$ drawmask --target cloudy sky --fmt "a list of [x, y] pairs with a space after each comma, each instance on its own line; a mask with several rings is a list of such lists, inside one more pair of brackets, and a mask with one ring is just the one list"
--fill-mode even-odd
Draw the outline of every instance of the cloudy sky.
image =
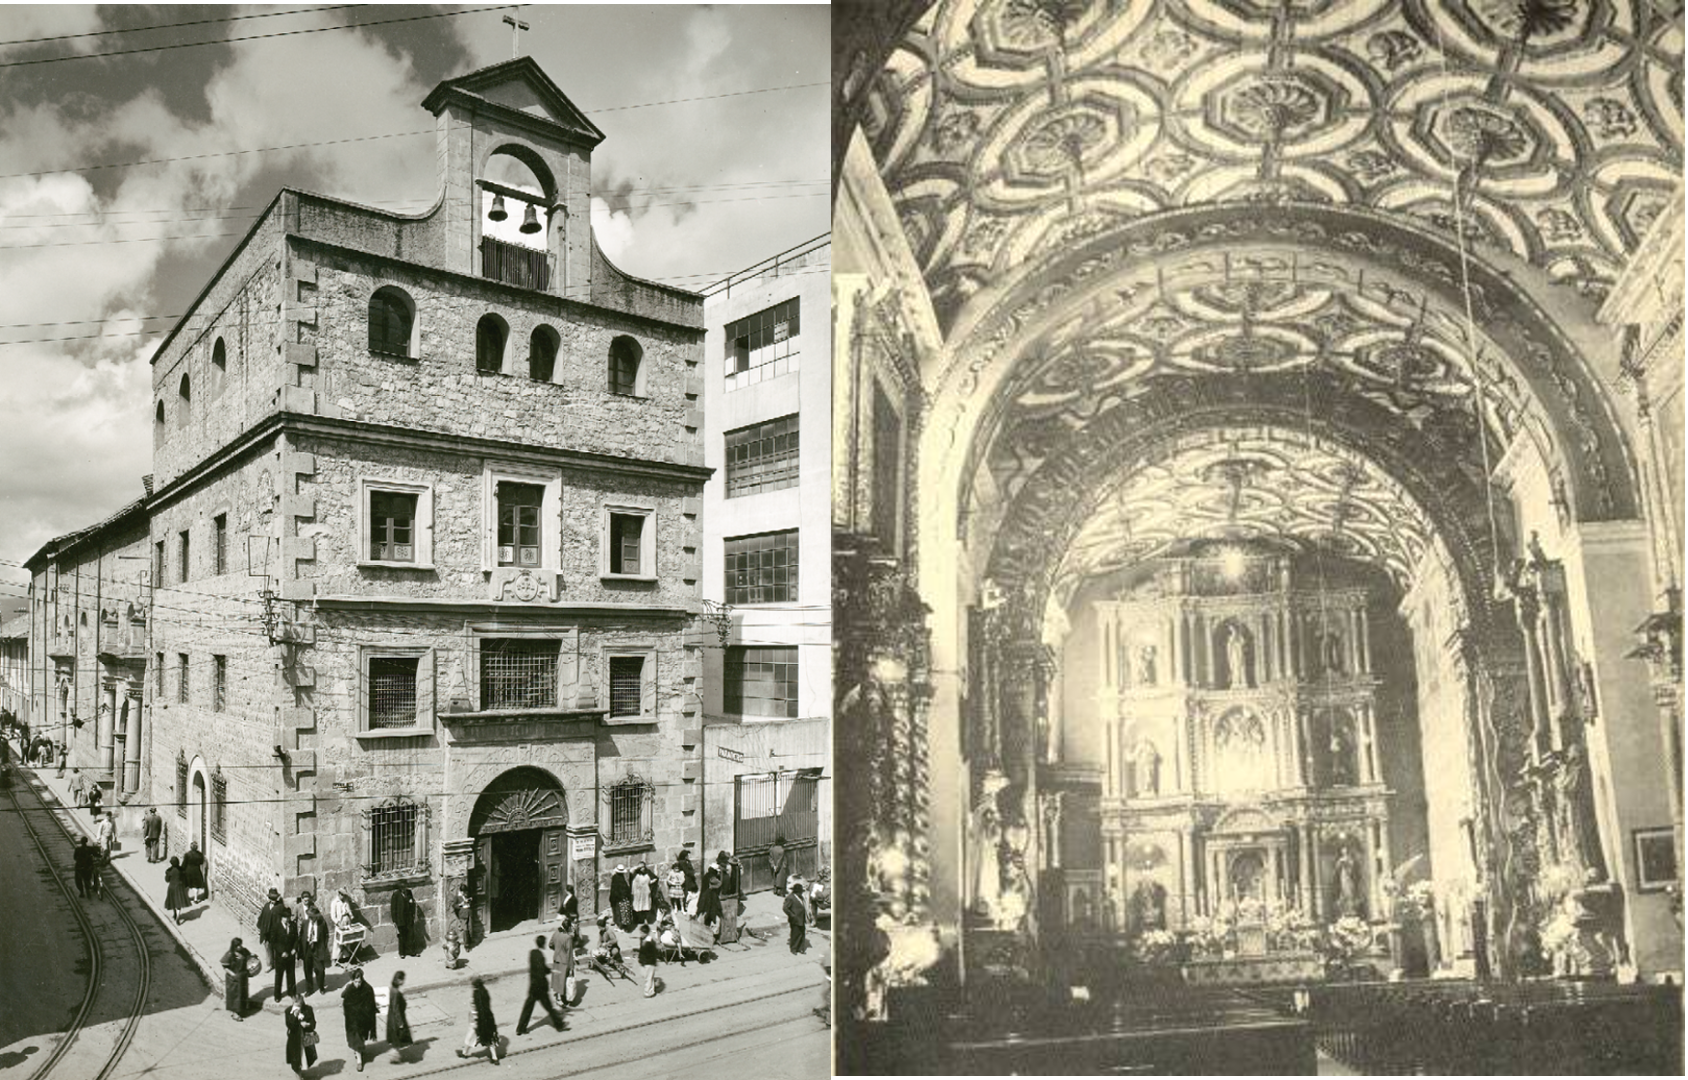
[[[172, 324], [280, 187], [294, 187], [408, 212], [426, 210], [436, 195], [431, 117], [419, 104], [437, 82], [511, 57], [509, 10], [470, 3], [444, 6], [0, 6], [0, 481], [0, 597], [17, 594], [28, 574], [17, 566], [50, 537], [96, 522], [142, 494], [141, 476], [150, 471], [149, 358]], [[696, 288], [828, 229], [828, 9], [822, 5], [636, 6], [527, 5], [522, 46], [608, 136], [593, 154], [594, 228], [609, 257], [629, 273]]]

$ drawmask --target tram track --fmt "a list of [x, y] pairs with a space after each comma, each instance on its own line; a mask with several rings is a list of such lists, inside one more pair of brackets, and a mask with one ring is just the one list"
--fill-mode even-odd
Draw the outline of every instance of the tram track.
[[[77, 836], [60, 817], [59, 811], [47, 803], [31, 779], [14, 772], [12, 784], [6, 789], [18, 819], [22, 823], [48, 872], [66, 898], [73, 916], [88, 945], [90, 964], [88, 987], [65, 1034], [32, 1073], [29, 1080], [46, 1080], [64, 1060], [80, 1037], [103, 988], [107, 964], [101, 938], [81, 899], [63, 878], [63, 859], [55, 860], [19, 799], [17, 785], [21, 780], [29, 783], [31, 796], [72, 847]], [[93, 1080], [109, 1080], [135, 1037], [151, 987], [153, 961], [142, 929], [130, 910], [114, 896], [122, 877], [108, 866], [101, 870], [102, 890], [111, 907], [129, 931], [139, 967], [134, 998], [111, 1050], [96, 1073], [89, 1074]]]

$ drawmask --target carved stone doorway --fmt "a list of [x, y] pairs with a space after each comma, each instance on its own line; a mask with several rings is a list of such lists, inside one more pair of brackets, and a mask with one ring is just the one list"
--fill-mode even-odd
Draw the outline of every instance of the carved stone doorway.
[[470, 888], [479, 924], [492, 933], [514, 928], [530, 920], [549, 921], [561, 905], [563, 885], [569, 882], [566, 797], [560, 784], [548, 773], [538, 768], [522, 767], [501, 774], [480, 794], [470, 818], [469, 832], [474, 841], [474, 864], [470, 874]]

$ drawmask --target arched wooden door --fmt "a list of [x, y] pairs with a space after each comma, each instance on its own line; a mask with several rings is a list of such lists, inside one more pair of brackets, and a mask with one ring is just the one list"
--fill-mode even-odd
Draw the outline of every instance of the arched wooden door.
[[520, 767], [500, 775], [481, 793], [471, 815], [469, 831], [475, 841], [474, 900], [478, 924], [490, 932], [506, 929], [530, 919], [548, 919], [560, 907], [564, 885], [568, 882], [566, 797], [560, 784], [548, 772], [532, 767]]

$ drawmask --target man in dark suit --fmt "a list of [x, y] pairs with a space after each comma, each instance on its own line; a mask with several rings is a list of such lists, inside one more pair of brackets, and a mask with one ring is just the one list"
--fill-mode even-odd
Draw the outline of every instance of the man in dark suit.
[[283, 993], [282, 987], [285, 977], [286, 993], [290, 998], [296, 994], [296, 973], [295, 960], [299, 933], [294, 916], [283, 905], [273, 925], [271, 940], [265, 944], [271, 948], [274, 976], [274, 997], [279, 1000]]
[[563, 1019], [552, 1004], [548, 980], [550, 970], [545, 953], [546, 937], [540, 936], [535, 938], [535, 948], [530, 951], [529, 986], [527, 996], [518, 1021], [517, 1035], [525, 1034], [536, 1003], [542, 1005], [559, 1031], [564, 1030]]
[[416, 914], [416, 904], [412, 893], [407, 887], [401, 886], [393, 892], [391, 899], [391, 914], [397, 938], [397, 952], [400, 957], [411, 956], [411, 945]]
[[155, 807], [150, 807], [143, 821], [143, 837], [146, 848], [148, 863], [160, 862], [158, 850], [159, 842], [162, 832], [162, 820]]
[[78, 836], [76, 845], [73, 851], [74, 875], [79, 895], [86, 898], [93, 871], [95, 849], [89, 844], [85, 836]]
[[280, 914], [286, 911], [286, 907], [275, 887], [268, 890], [268, 899], [257, 917], [258, 940], [265, 948], [269, 965], [273, 971], [276, 965], [276, 954], [271, 940]]

